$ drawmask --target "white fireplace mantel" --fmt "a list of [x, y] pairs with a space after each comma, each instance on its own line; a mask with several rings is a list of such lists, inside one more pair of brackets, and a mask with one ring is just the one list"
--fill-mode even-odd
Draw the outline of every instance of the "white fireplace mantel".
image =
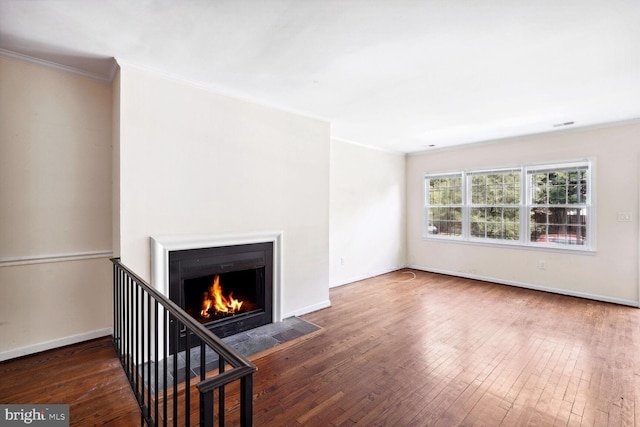
[[159, 292], [168, 297], [169, 293], [169, 252], [173, 251], [259, 243], [273, 242], [273, 321], [277, 322], [282, 320], [282, 236], [282, 231], [269, 231], [263, 232], [236, 234], [209, 234], [175, 235], [158, 236], [150, 238], [151, 254], [151, 285]]

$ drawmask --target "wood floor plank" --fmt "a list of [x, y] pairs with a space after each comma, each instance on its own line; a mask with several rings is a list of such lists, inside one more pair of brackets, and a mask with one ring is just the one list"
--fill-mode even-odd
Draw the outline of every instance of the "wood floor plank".
[[[322, 328], [322, 332], [296, 344], [260, 355], [252, 360], [259, 368], [254, 378], [254, 421], [256, 426], [478, 426], [533, 426], [640, 425], [640, 309], [418, 271], [402, 270], [330, 290], [332, 307], [302, 316]], [[75, 425], [114, 423], [125, 420], [124, 426], [139, 423], [139, 414], [128, 384], [107, 340], [0, 363], [0, 403], [22, 402], [39, 403], [45, 393], [71, 405]], [[227, 390], [228, 425], [237, 425], [238, 386]], [[198, 414], [192, 411], [192, 424], [197, 423]]]

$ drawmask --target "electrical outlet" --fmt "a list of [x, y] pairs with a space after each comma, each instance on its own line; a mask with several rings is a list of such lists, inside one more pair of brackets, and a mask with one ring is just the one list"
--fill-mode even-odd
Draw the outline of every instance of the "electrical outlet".
[[538, 268], [541, 270], [545, 270], [546, 268], [546, 262], [542, 260], [541, 259], [538, 263]]
[[629, 212], [618, 212], [617, 215], [617, 220], [620, 222], [630, 222], [631, 220], [631, 213]]

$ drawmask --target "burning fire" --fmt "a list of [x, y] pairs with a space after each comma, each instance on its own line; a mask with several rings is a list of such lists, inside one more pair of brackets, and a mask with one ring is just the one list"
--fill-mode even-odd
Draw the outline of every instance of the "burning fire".
[[217, 313], [226, 313], [231, 314], [241, 309], [243, 302], [233, 298], [233, 294], [230, 292], [228, 298], [222, 294], [222, 289], [219, 283], [219, 275], [215, 275], [214, 281], [208, 292], [204, 292], [202, 307], [200, 314], [203, 317], [207, 318], [211, 317], [210, 309], [212, 309]]

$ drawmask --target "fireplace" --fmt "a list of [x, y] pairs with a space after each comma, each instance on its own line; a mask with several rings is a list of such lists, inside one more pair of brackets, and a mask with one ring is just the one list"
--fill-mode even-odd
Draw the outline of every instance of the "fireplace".
[[[255, 293], [264, 298], [264, 322], [268, 321], [266, 311], [271, 311], [271, 323], [282, 321], [282, 269], [283, 235], [281, 231], [261, 231], [252, 233], [218, 234], [195, 234], [150, 236], [151, 266], [151, 284], [157, 291], [171, 299], [170, 282], [169, 271], [170, 258], [175, 261], [175, 256], [185, 258], [178, 263], [187, 268], [176, 279], [178, 284], [184, 280], [191, 280], [197, 277], [209, 277], [201, 280], [206, 284], [196, 285], [202, 288], [211, 286], [210, 281], [215, 279], [216, 273], [220, 276], [219, 280], [224, 284], [227, 280], [226, 275], [247, 269], [253, 269], [256, 264], [251, 264], [252, 253], [256, 252], [254, 244], [265, 244], [271, 248], [271, 255], [263, 250], [265, 287], [263, 296], [258, 287]], [[262, 308], [245, 313], [240, 313], [231, 320], [231, 315], [226, 319], [202, 320], [203, 325], [216, 328], [220, 326], [223, 331], [216, 333], [225, 334], [224, 330], [229, 330], [231, 324], [237, 322], [240, 328], [252, 328], [260, 322], [256, 322]], [[172, 351], [181, 346], [180, 339], [178, 343], [173, 342], [173, 333], [168, 329], [159, 333], [164, 339], [160, 344], [161, 348], [165, 338]], [[220, 252], [217, 247], [224, 251], [231, 250], [230, 257], [234, 258], [233, 265], [229, 265], [231, 261], [223, 256], [219, 258]], [[178, 291], [175, 302], [179, 305], [184, 303], [185, 299]], [[201, 261], [186, 261], [193, 254], [199, 255], [194, 258]], [[212, 266], [207, 266], [203, 259], [211, 262]], [[163, 324], [163, 320], [158, 320], [158, 324]]]
[[[273, 242], [263, 242], [259, 243], [170, 251], [168, 257], [169, 298], [182, 308], [195, 319], [221, 338], [271, 323], [273, 319]], [[177, 349], [182, 350], [184, 345], [182, 334]], [[176, 348], [171, 338], [169, 344], [171, 352]]]

